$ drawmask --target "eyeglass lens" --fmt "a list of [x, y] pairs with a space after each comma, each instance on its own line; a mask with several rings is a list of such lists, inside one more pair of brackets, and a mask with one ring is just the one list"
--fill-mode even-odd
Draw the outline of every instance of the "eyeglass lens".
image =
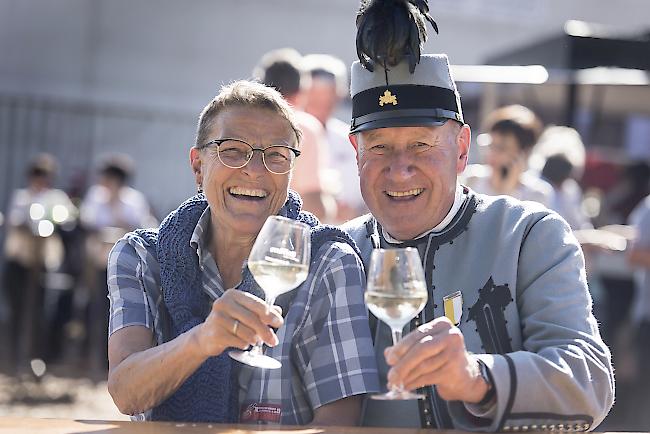
[[277, 174], [283, 174], [288, 172], [292, 168], [295, 159], [295, 155], [288, 147], [282, 146], [269, 146], [262, 151], [261, 149], [255, 149], [247, 143], [239, 140], [226, 140], [217, 147], [219, 158], [223, 164], [231, 168], [240, 168], [246, 165], [251, 159], [254, 151], [258, 150], [262, 152], [264, 166], [271, 172]]

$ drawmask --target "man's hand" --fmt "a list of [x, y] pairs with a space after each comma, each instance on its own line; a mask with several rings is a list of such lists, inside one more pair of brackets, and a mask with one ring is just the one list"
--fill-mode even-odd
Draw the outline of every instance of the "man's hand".
[[201, 352], [207, 356], [218, 355], [229, 347], [245, 349], [249, 346], [261, 341], [270, 346], [277, 346], [278, 338], [270, 327], [279, 327], [284, 323], [279, 306], [273, 306], [270, 310], [264, 301], [253, 295], [245, 292], [232, 289], [225, 292], [223, 296], [214, 301], [210, 312], [204, 323], [196, 327], [195, 338]]
[[397, 345], [385, 349], [386, 362], [392, 367], [388, 373], [389, 386], [402, 384], [407, 391], [430, 385], [436, 385], [439, 395], [446, 400], [457, 400], [469, 403], [477, 403], [481, 401], [488, 391], [488, 384], [481, 378], [477, 359], [469, 354], [466, 350], [462, 333], [445, 317], [441, 317], [421, 326], [403, 338]]

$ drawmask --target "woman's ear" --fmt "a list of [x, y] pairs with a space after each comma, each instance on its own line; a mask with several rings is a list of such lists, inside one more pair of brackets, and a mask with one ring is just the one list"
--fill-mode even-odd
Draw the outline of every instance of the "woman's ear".
[[194, 174], [196, 185], [201, 187], [203, 182], [202, 177], [202, 169], [201, 152], [195, 147], [191, 147], [189, 156], [191, 168]]

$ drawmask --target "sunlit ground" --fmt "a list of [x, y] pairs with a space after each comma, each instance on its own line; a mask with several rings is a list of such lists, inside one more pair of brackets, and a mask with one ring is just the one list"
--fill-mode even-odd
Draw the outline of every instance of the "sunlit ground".
[[59, 377], [47, 374], [38, 383], [33, 377], [23, 376], [22, 380], [10, 377], [4, 374], [0, 374], [0, 416], [82, 419], [107, 420], [128, 420], [128, 416], [120, 414], [107, 391], [105, 381], [95, 383], [88, 379], [76, 379]]

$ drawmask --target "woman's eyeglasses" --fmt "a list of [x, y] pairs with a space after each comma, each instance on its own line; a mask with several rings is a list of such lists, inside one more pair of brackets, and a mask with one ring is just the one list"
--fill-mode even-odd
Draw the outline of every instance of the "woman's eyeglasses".
[[260, 151], [262, 155], [263, 164], [269, 172], [276, 174], [287, 174], [294, 166], [296, 157], [300, 156], [300, 151], [294, 148], [284, 145], [274, 145], [263, 148], [255, 148], [248, 143], [240, 139], [226, 138], [212, 140], [196, 148], [200, 150], [215, 144], [220, 162], [226, 166], [235, 169], [245, 167], [250, 161], [255, 151]]

